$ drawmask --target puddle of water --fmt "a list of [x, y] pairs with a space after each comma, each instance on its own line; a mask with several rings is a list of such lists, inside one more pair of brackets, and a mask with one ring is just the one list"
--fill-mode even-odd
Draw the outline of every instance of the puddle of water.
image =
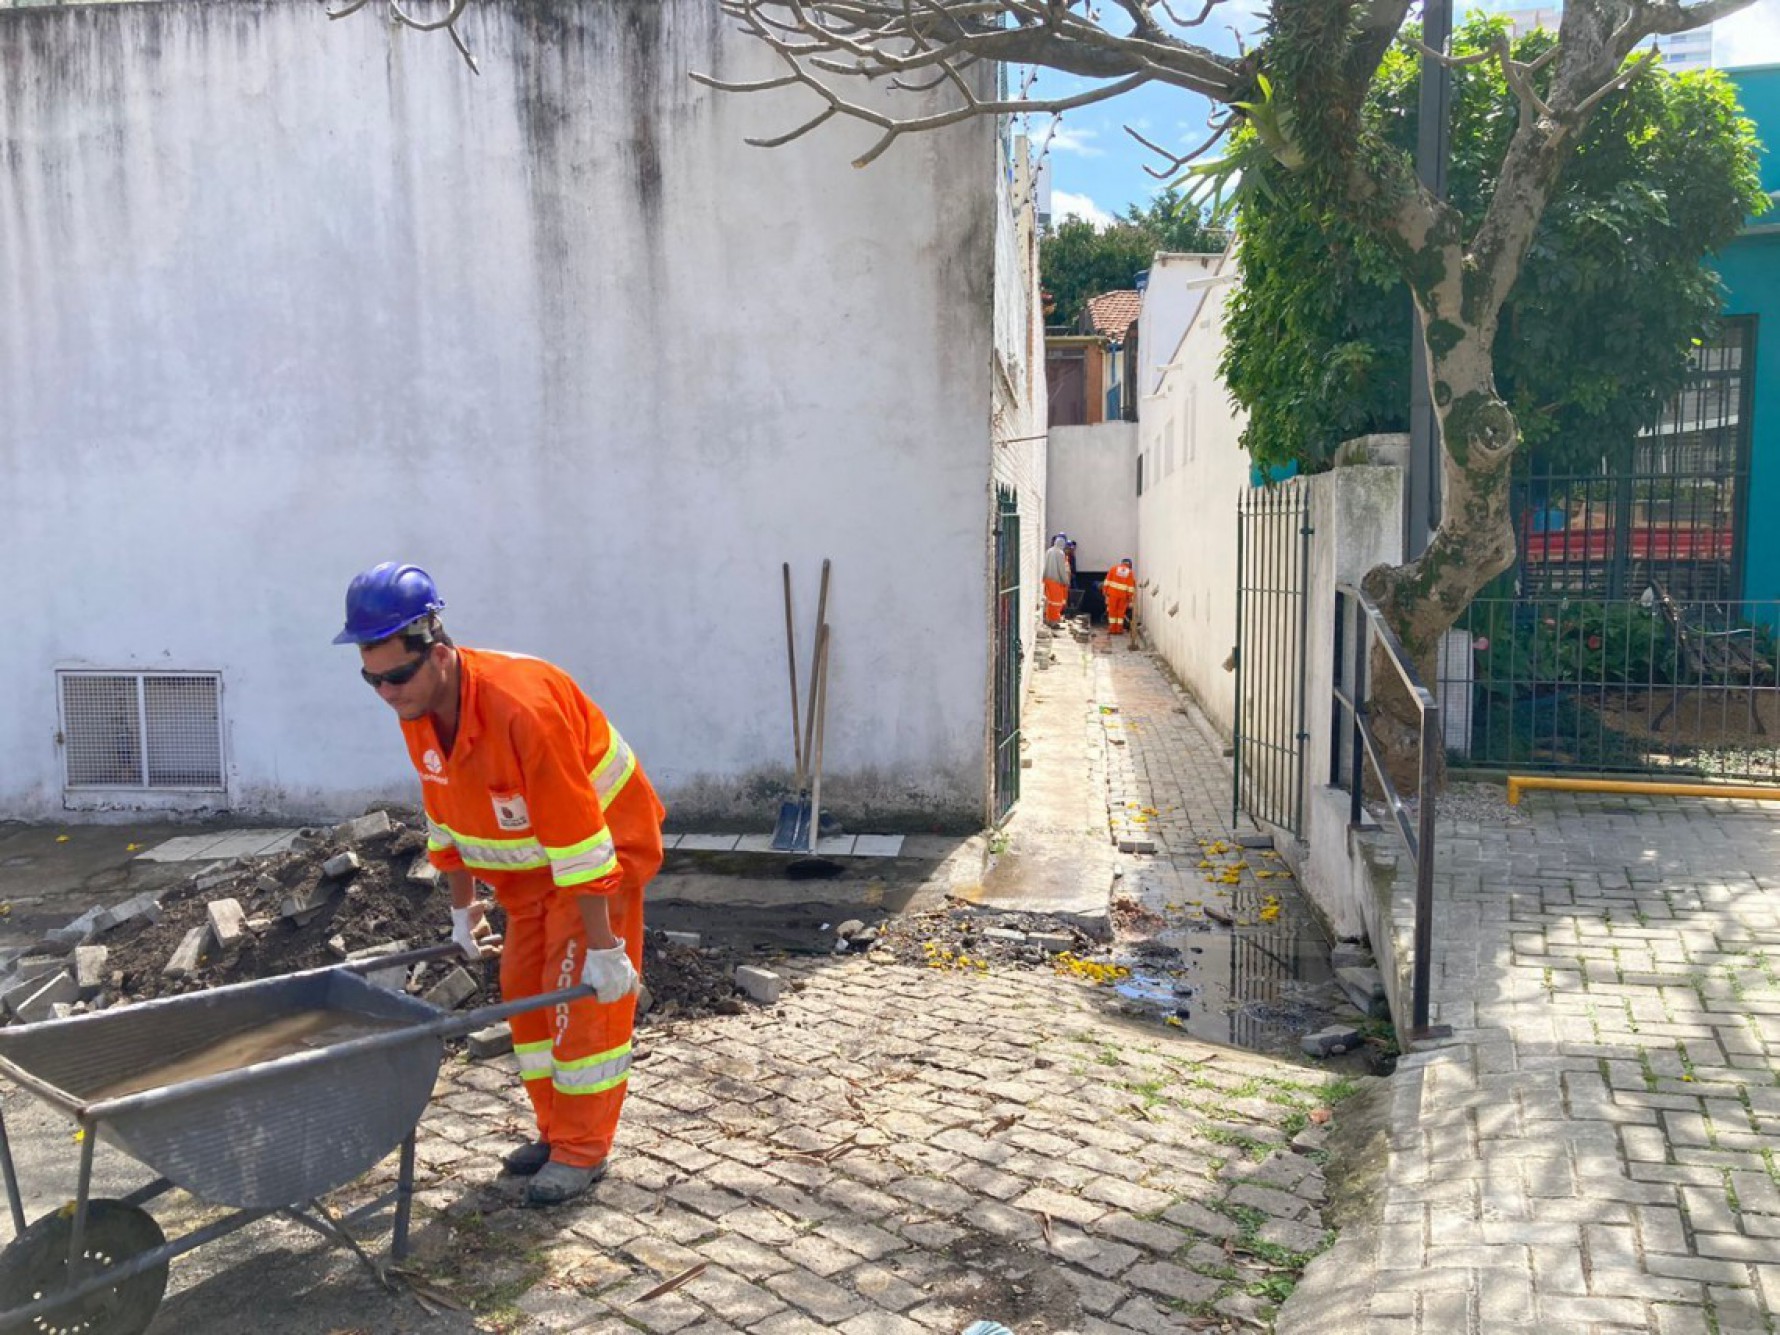
[[181, 1083], [311, 1049], [325, 1047], [365, 1035], [410, 1025], [413, 1021], [382, 1019], [351, 1011], [325, 1009], [291, 1014], [221, 1039], [161, 1065], [120, 1080], [87, 1096], [91, 1102]]
[[[1239, 886], [1193, 888], [1189, 899], [1178, 886], [1139, 883], [1132, 887], [1143, 906], [1160, 916], [1164, 925], [1118, 960], [1132, 975], [1115, 986], [1122, 998], [1201, 1039], [1271, 1054], [1300, 1054], [1300, 1038], [1346, 1014], [1352, 1018], [1329, 966], [1329, 943], [1295, 883], [1285, 878], [1254, 883], [1245, 878]], [[1208, 913], [1233, 920], [1233, 927], [1207, 920]], [[1277, 872], [1278, 867], [1263, 863], [1258, 870]]]

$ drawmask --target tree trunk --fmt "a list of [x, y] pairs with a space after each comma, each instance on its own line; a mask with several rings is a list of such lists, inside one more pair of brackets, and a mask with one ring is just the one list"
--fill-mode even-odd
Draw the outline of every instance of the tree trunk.
[[[1466, 330], [1456, 345], [1442, 352], [1429, 346], [1429, 369], [1442, 439], [1443, 499], [1441, 523], [1421, 557], [1401, 567], [1378, 567], [1367, 574], [1363, 586], [1397, 636], [1421, 686], [1439, 695], [1435, 676], [1440, 639], [1468, 607], [1478, 592], [1516, 560], [1516, 543], [1510, 508], [1510, 465], [1520, 437], [1513, 415], [1495, 390], [1487, 348], [1493, 337], [1493, 319], [1486, 328]], [[1371, 721], [1386, 771], [1401, 795], [1419, 790], [1420, 715], [1415, 701], [1381, 647], [1375, 647], [1370, 663]], [[1434, 784], [1437, 792], [1445, 778], [1444, 729], [1438, 727], [1428, 740], [1435, 752]]]

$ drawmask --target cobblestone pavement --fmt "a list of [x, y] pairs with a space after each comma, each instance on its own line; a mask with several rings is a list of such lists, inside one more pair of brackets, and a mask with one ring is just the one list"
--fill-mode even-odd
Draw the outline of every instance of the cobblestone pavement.
[[1312, 1335], [1352, 1332], [1504, 1332], [1532, 1326], [1582, 1335], [1741, 1335], [1780, 1329], [1780, 894], [1780, 814], [1755, 804], [1713, 800], [1530, 795], [1523, 825], [1482, 819], [1442, 822], [1436, 894], [1434, 1020], [1454, 1026], [1453, 1040], [1404, 1059], [1392, 1084], [1391, 1130], [1374, 1225], [1346, 1228], [1335, 1247], [1315, 1262], [1280, 1316], [1279, 1331]]
[[[790, 987], [774, 1008], [645, 1030], [610, 1175], [581, 1203], [554, 1211], [522, 1211], [494, 1168], [531, 1121], [510, 1060], [448, 1063], [421, 1127], [416, 1252], [395, 1292], [382, 1290], [349, 1254], [322, 1250], [291, 1226], [257, 1225], [195, 1285], [179, 1282], [151, 1333], [240, 1329], [243, 1310], [300, 1312], [308, 1324], [254, 1323], [263, 1332], [555, 1331], [775, 1335], [955, 1335], [976, 1319], [999, 1319], [1023, 1335], [1262, 1330], [1308, 1258], [1327, 1244], [1323, 1142], [1357, 1085], [1301, 1062], [1244, 1052], [1122, 1014], [1111, 990], [1048, 971], [928, 969], [848, 956], [783, 962]], [[1212, 805], [1220, 764], [1146, 654], [1109, 653], [1102, 638], [1071, 642], [1041, 687], [1055, 716], [1037, 735], [1022, 819], [1098, 842], [1101, 896], [1116, 864], [1132, 882], [1175, 873], [1199, 885], [1200, 837], [1225, 830]], [[1157, 855], [1110, 853], [1108, 800], [1153, 808]], [[348, 1207], [390, 1179], [394, 1161], [332, 1203]], [[1100, 700], [1125, 711], [1125, 745], [1110, 743]], [[671, 1293], [648, 1294], [692, 1271]]]

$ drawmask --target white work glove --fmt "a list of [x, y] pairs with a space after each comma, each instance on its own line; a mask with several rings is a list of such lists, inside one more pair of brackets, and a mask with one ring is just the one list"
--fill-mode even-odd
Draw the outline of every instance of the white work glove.
[[601, 950], [588, 950], [581, 973], [581, 983], [594, 989], [598, 1001], [604, 1004], [614, 1003], [636, 991], [640, 984], [640, 979], [626, 951], [624, 938], [618, 938], [614, 947]]
[[453, 907], [451, 911], [452, 927], [451, 938], [467, 959], [477, 960], [499, 953], [500, 938], [494, 935], [485, 918], [485, 910], [480, 903], [461, 908]]

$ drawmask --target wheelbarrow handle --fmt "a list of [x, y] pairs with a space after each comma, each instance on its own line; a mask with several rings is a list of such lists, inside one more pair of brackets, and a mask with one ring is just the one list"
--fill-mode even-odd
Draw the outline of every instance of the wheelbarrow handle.
[[415, 964], [453, 958], [469, 962], [456, 942], [446, 942], [440, 944], [401, 952], [369, 957], [335, 966], [347, 972], [362, 973], [378, 972], [392, 967], [409, 967]]
[[428, 1031], [443, 1038], [455, 1038], [529, 1011], [549, 1008], [591, 998], [595, 995], [595, 989], [585, 984], [574, 987], [483, 1007], [435, 1022]]

